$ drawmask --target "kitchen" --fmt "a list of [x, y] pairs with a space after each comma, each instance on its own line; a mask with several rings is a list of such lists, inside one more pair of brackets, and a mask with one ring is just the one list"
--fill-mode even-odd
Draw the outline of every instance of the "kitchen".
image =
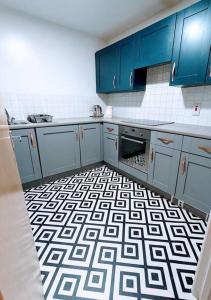
[[[130, 299], [210, 299], [210, 268], [211, 150], [211, 53], [211, 35], [210, 31], [211, 1], [143, 1], [137, 0], [133, 2], [116, 0], [109, 3], [92, 0], [91, 6], [80, 1], [63, 1], [63, 7], [59, 1], [30, 3], [25, 0], [1, 0], [0, 21], [1, 108], [0, 113], [1, 190], [0, 213], [0, 299]], [[80, 10], [83, 5], [86, 15]]]

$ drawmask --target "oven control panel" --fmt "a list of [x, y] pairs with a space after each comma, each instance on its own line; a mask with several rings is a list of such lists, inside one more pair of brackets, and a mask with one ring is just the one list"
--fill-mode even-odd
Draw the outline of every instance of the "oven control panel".
[[148, 140], [150, 139], [150, 135], [151, 131], [147, 129], [133, 127], [125, 126], [121, 126], [119, 127], [120, 131], [121, 136], [122, 135], [131, 136], [133, 137], [140, 138]]

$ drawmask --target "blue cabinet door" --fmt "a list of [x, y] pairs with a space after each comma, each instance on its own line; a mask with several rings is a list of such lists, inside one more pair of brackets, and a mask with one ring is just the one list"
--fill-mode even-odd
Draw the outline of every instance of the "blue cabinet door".
[[174, 40], [176, 17], [176, 15], [173, 15], [160, 21], [140, 31], [136, 35], [136, 45], [138, 52], [136, 67], [141, 68], [160, 64], [170, 62], [172, 58], [173, 44]]
[[176, 197], [181, 200], [182, 200], [186, 203], [207, 213], [209, 213], [211, 209], [211, 159], [208, 158], [186, 153], [183, 152], [181, 156], [181, 163], [180, 172], [178, 178], [176, 193]]
[[[210, 48], [210, 54], [208, 66], [207, 70], [207, 74], [206, 83], [211, 84], [211, 46]], [[211, 41], [211, 36], [210, 39]], [[211, 24], [210, 25], [211, 27]]]
[[152, 185], [170, 194], [170, 195], [174, 195], [176, 186], [178, 172], [179, 166], [180, 155], [180, 151], [173, 149], [152, 144], [151, 143], [150, 150], [150, 154], [151, 152], [150, 158], [148, 178], [148, 182]]
[[15, 153], [18, 167], [22, 183], [24, 183], [36, 180], [42, 178], [41, 171], [39, 157], [38, 153], [36, 137], [34, 129], [19, 129], [17, 130], [12, 130], [12, 137], [14, 148]]
[[117, 61], [117, 47], [114, 45], [107, 47], [104, 49], [99, 51], [95, 54], [96, 70], [96, 89], [97, 93], [105, 93], [115, 91], [117, 87], [117, 66], [118, 68]]
[[135, 69], [136, 58], [137, 52], [136, 44], [135, 35], [132, 35], [122, 40], [118, 43], [116, 44], [117, 50], [118, 61], [117, 84], [117, 91], [122, 91], [120, 92], [129, 91], [144, 91], [146, 88], [146, 76], [147, 72], [146, 68], [140, 69]]
[[80, 136], [80, 140], [81, 158], [81, 162], [82, 166], [84, 166], [98, 162], [102, 161], [102, 149], [101, 145], [102, 145], [101, 141], [102, 137], [101, 131], [101, 125], [99, 124], [94, 123], [92, 124], [87, 124], [81, 125], [79, 126]]
[[116, 167], [118, 167], [118, 136], [110, 134], [104, 133], [104, 161]]
[[43, 175], [44, 177], [64, 172], [75, 169], [80, 167], [80, 153], [79, 140], [78, 125], [71, 125], [69, 126], [61, 126], [38, 128], [36, 129], [37, 135], [40, 154], [41, 164]]
[[141, 91], [145, 90], [146, 86], [146, 75], [147, 71], [146, 68], [133, 70], [135, 69], [135, 56], [136, 58], [135, 50], [135, 39], [133, 35], [101, 50], [96, 53], [96, 87], [97, 93], [109, 93], [118, 92], [137, 91]]
[[180, 85], [182, 86], [197, 85], [205, 83], [206, 79], [208, 61], [209, 57], [210, 46], [211, 8], [210, 0], [204, 0], [178, 13], [176, 28], [174, 47], [172, 63], [171, 81], [171, 85]]
[[118, 63], [118, 73], [117, 90], [122, 90], [120, 91], [128, 90], [132, 90], [133, 88], [133, 73], [135, 60], [134, 53], [134, 35], [131, 36], [122, 40], [118, 43], [116, 47], [118, 48], [118, 58], [119, 56]]

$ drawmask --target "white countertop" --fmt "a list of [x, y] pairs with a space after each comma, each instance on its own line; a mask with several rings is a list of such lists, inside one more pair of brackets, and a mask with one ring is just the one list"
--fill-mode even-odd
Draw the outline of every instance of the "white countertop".
[[197, 125], [185, 124], [176, 123], [156, 126], [145, 126], [137, 123], [129, 123], [128, 119], [120, 118], [96, 118], [88, 117], [86, 118], [73, 118], [55, 119], [50, 123], [31, 123], [15, 125], [11, 125], [9, 129], [15, 129], [34, 128], [41, 127], [58, 126], [78, 124], [93, 123], [97, 123], [106, 122], [121, 125], [126, 125], [134, 127], [142, 128], [156, 131], [172, 133], [183, 135], [205, 138], [211, 139], [211, 126], [201, 126]]

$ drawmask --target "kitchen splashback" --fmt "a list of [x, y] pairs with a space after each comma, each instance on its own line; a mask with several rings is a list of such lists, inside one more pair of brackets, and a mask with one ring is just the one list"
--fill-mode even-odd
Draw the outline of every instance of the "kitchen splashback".
[[[203, 125], [207, 125], [211, 126], [211, 86], [193, 87], [187, 88], [169, 87], [170, 65], [163, 65], [161, 66], [148, 69], [146, 92], [112, 94], [108, 95], [84, 96], [62, 95], [41, 95], [35, 94], [5, 93], [0, 95], [4, 102], [11, 116], [15, 116], [18, 119], [25, 119], [29, 113], [43, 113], [51, 114], [57, 118], [74, 117], [86, 117], [91, 114], [90, 109], [93, 105], [98, 104], [102, 106], [104, 113], [106, 105], [113, 105], [113, 116], [123, 118], [153, 119], [165, 121], [172, 121], [182, 123]], [[201, 109], [200, 116], [192, 116], [192, 108], [195, 103], [201, 103]]]
[[17, 94], [6, 93], [0, 95], [4, 102], [4, 104], [11, 116], [13, 116], [17, 119], [26, 119], [28, 114], [40, 113], [44, 113], [52, 115], [56, 118], [64, 118], [83, 117], [87, 117], [93, 114], [90, 110], [95, 104], [101, 105], [104, 112], [105, 106], [103, 101], [100, 97], [96, 96], [88, 96], [56, 95], [51, 95]]
[[[113, 94], [110, 94], [107, 99], [107, 104], [113, 106], [113, 116], [117, 117], [128, 118], [149, 119], [153, 119], [165, 121], [172, 121], [180, 123], [207, 125], [211, 126], [211, 86], [193, 87], [188, 88], [170, 87], [169, 85], [170, 71], [170, 64], [157, 67], [149, 68], [147, 75], [147, 84], [145, 92]], [[201, 103], [201, 109], [200, 116], [192, 116], [192, 108], [195, 103]]]

